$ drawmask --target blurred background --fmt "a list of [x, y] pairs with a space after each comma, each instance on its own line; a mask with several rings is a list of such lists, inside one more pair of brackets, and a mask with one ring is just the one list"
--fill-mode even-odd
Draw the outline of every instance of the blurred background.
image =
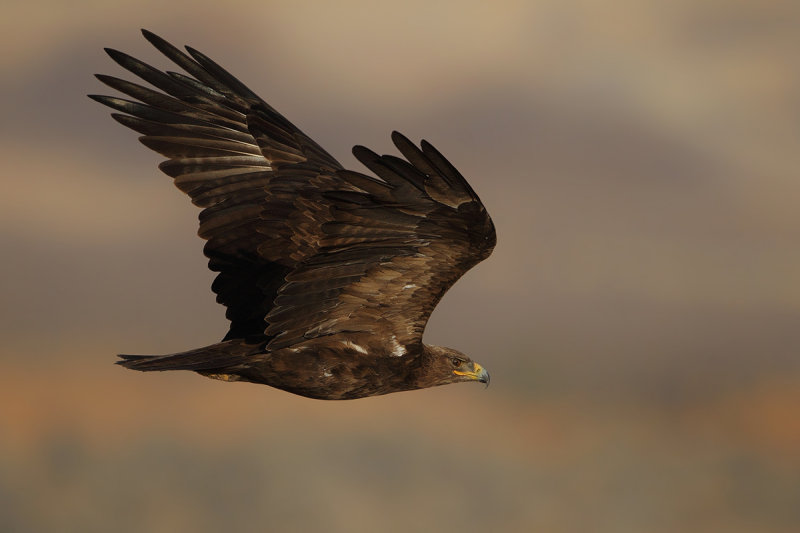
[[[800, 3], [789, 1], [678, 0], [629, 3], [550, 0], [374, 3], [370, 2], [12, 2], [5, 4], [1, 29], [0, 216], [0, 530], [19, 532], [327, 531], [794, 532], [800, 528], [800, 71]], [[114, 46], [161, 68], [174, 68], [140, 36], [142, 26], [179, 45], [190, 44], [219, 61], [346, 165], [360, 169], [348, 150], [358, 143], [391, 153], [390, 130], [433, 142], [469, 179], [497, 223], [498, 245], [493, 256], [465, 276], [446, 296], [430, 321], [425, 341], [463, 350], [492, 371], [491, 388], [463, 385], [347, 402], [313, 401], [261, 386], [215, 382], [189, 373], [137, 374], [112, 365], [116, 353], [169, 353], [216, 342], [228, 329], [222, 307], [215, 304], [196, 226], [197, 211], [156, 167], [159, 160], [85, 94], [110, 94], [91, 74], [99, 72], [130, 78], [101, 49]]]

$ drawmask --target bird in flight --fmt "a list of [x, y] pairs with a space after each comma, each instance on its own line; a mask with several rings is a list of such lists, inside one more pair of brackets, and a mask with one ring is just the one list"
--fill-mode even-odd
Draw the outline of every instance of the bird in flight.
[[394, 144], [404, 158], [377, 154], [362, 146], [354, 146], [353, 153], [375, 176], [348, 170], [305, 134], [219, 65], [190, 46], [184, 52], [145, 29], [144, 38], [186, 73], [163, 72], [120, 51], [105, 49], [114, 61], [149, 84], [152, 88], [98, 73], [98, 80], [133, 99], [96, 95], [89, 97], [117, 111], [112, 118], [141, 134], [141, 143], [168, 158], [159, 167], [201, 209], [199, 232], [211, 270], [218, 273], [211, 287], [224, 307], [231, 327], [220, 343], [168, 355], [120, 355], [119, 365], [138, 371], [190, 370], [213, 379], [260, 383], [307, 397], [321, 399], [353, 399], [460, 382], [489, 382], [489, 373], [479, 364], [455, 349], [423, 344], [422, 335], [431, 313], [444, 294], [466, 271], [490, 255], [496, 243], [495, 228], [483, 204], [465, 179], [441, 153], [423, 139], [419, 147], [398, 132], [391, 134]]

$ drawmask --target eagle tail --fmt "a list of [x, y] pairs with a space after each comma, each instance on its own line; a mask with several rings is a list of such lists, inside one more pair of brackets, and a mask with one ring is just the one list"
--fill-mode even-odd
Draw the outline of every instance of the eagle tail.
[[264, 343], [250, 344], [238, 339], [226, 341], [212, 345], [183, 352], [163, 355], [141, 355], [119, 354], [120, 360], [115, 363], [133, 370], [146, 371], [189, 370], [207, 374], [228, 371], [235, 367], [242, 367], [252, 363], [253, 356], [260, 353], [264, 353]]

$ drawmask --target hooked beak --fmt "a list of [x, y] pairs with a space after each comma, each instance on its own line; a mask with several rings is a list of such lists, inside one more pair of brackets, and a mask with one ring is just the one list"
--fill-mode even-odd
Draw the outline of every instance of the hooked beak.
[[475, 380], [486, 384], [486, 387], [488, 387], [490, 380], [490, 376], [488, 372], [479, 364], [473, 361], [473, 370], [469, 371], [465, 371], [453, 370], [453, 373], [462, 376], [468, 377]]

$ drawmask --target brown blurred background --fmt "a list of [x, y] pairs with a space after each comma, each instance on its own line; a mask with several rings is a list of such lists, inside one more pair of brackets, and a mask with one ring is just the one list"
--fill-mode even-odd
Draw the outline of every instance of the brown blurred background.
[[[793, 1], [566, 2], [562, 0], [440, 3], [304, 2], [12, 2], [0, 21], [2, 118], [0, 122], [0, 295], [0, 530], [20, 532], [326, 531], [793, 532], [800, 528], [800, 33], [800, 4]], [[348, 149], [359, 142], [386, 153], [392, 128], [432, 142], [469, 178], [495, 219], [500, 241], [494, 255], [455, 286], [432, 317], [425, 341], [460, 348], [488, 367], [494, 377], [490, 389], [464, 385], [349, 402], [325, 403], [258, 386], [215, 382], [188, 373], [138, 374], [113, 366], [114, 353], [167, 353], [215, 342], [226, 332], [223, 309], [215, 304], [196, 229], [196, 209], [155, 167], [159, 160], [85, 94], [107, 92], [92, 73], [124, 74], [101, 50], [116, 47], [163, 68], [169, 65], [137, 32], [143, 26], [178, 44], [191, 44], [220, 62], [347, 165], [356, 165]]]

